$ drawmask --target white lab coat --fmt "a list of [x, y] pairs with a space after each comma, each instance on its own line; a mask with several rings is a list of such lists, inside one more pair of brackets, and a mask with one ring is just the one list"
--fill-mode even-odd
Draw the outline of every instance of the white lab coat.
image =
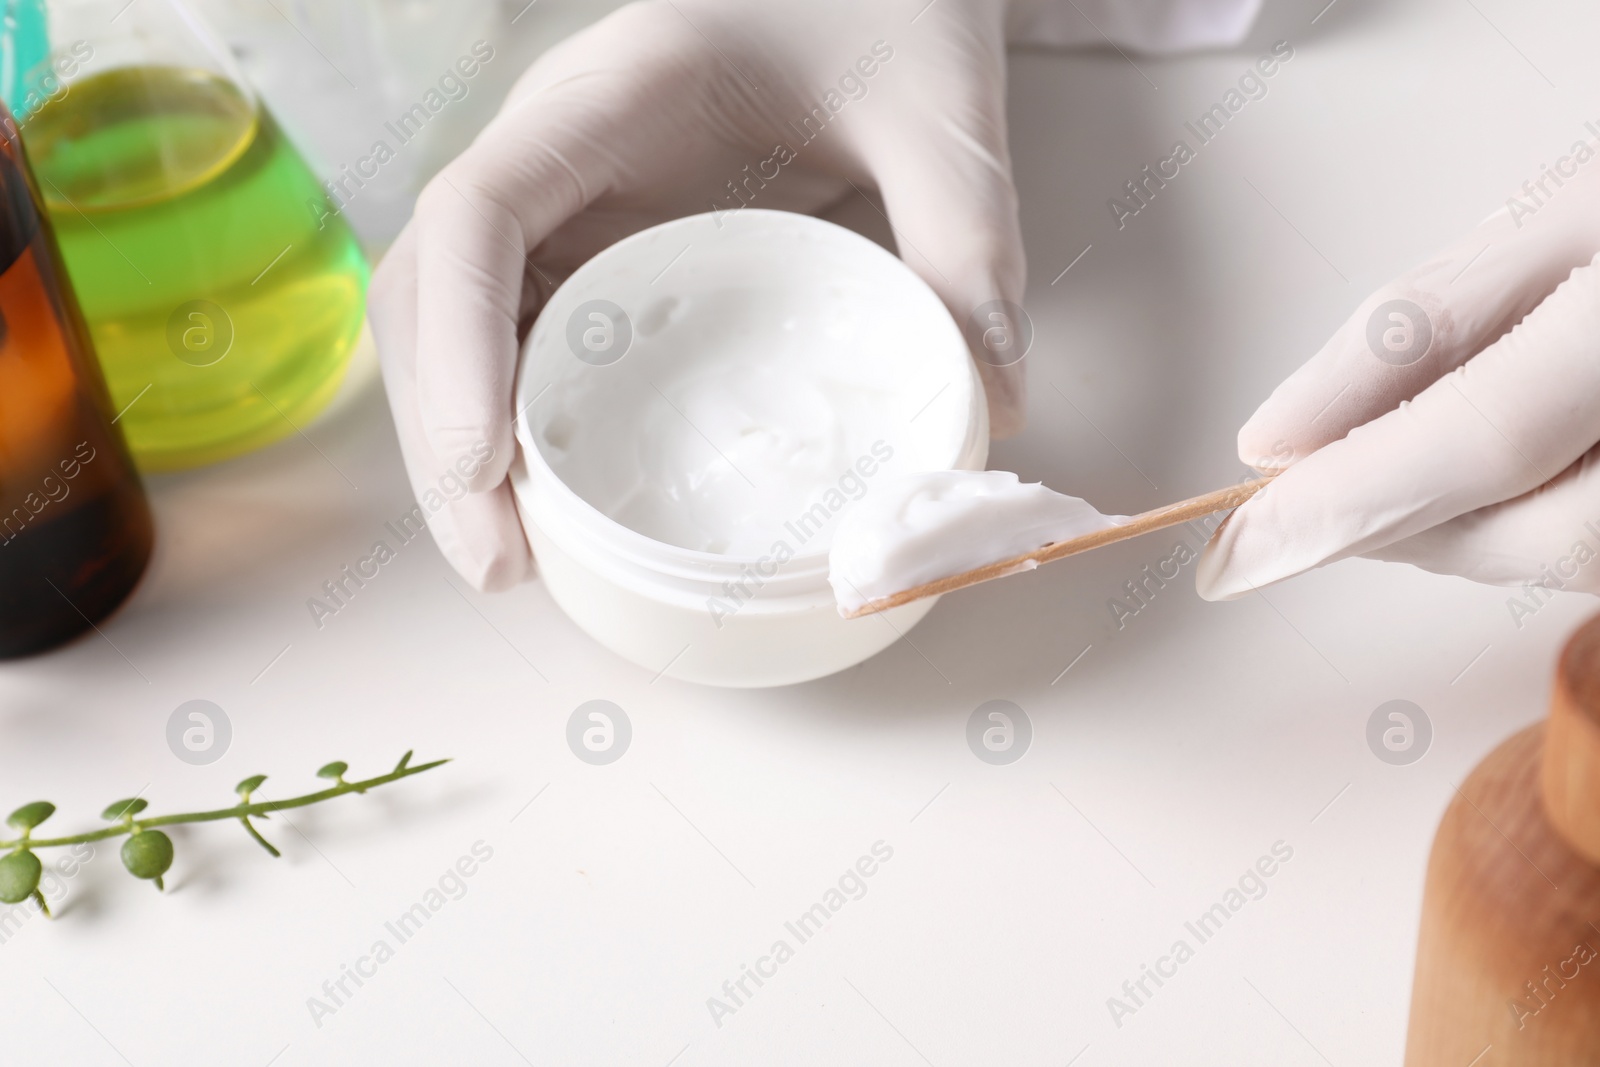
[[1062, 48], [1102, 46], [1108, 42], [1122, 48], [1154, 54], [1236, 45], [1244, 38], [1260, 9], [1262, 0], [1072, 0], [1022, 0], [1011, 10], [1007, 36], [1013, 43]]

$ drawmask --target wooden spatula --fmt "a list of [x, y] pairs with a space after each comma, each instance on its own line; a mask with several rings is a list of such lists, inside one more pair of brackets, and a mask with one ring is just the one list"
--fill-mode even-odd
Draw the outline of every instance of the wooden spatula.
[[922, 599], [1035, 568], [1040, 565], [1239, 506], [1270, 482], [1271, 478], [1261, 478], [1208, 493], [1136, 515], [1123, 524], [1044, 546], [1034, 551], [929, 582], [871, 601], [845, 614], [845, 618], [856, 618], [877, 613]]

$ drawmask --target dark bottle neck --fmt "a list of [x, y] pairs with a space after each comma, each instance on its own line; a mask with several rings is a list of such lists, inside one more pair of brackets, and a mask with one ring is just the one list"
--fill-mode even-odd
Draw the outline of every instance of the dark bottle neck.
[[19, 128], [8, 109], [0, 103], [0, 272], [7, 270], [18, 260], [37, 234], [40, 222], [33, 198]]

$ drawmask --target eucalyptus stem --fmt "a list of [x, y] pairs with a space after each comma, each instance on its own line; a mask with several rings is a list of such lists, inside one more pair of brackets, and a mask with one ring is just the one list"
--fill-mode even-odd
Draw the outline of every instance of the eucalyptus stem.
[[258, 842], [273, 858], [279, 858], [281, 853], [257, 831], [246, 816], [239, 819], [246, 830], [254, 840]]
[[359, 781], [341, 783], [327, 789], [284, 800], [241, 803], [230, 807], [205, 811], [164, 815], [131, 820], [103, 829], [54, 838], [23, 837], [16, 840], [0, 840], [0, 850], [11, 849], [25, 843], [30, 848], [56, 847], [103, 840], [147, 829], [180, 824], [238, 819], [307, 806], [353, 792], [360, 792], [430, 770], [451, 761], [443, 759], [427, 763], [397, 769], [390, 773]]
[[120, 855], [129, 872], [163, 889], [163, 877], [173, 861], [173, 842], [159, 827], [236, 819], [250, 836], [275, 858], [281, 854], [251, 823], [252, 818], [268, 818], [271, 813], [308, 806], [351, 793], [360, 793], [421, 773], [451, 761], [446, 759], [410, 766], [411, 752], [407, 751], [391, 772], [363, 780], [347, 781], [344, 776], [349, 766], [340, 760], [324, 765], [316, 774], [335, 783], [328, 788], [283, 800], [255, 801], [250, 797], [267, 779], [263, 774], [246, 778], [234, 788], [241, 801], [227, 808], [137, 818], [148, 803], [138, 796], [112, 803], [101, 815], [113, 824], [98, 830], [51, 838], [34, 837], [31, 831], [55, 812], [53, 803], [38, 800], [15, 810], [5, 822], [21, 834], [14, 840], [0, 840], [0, 900], [12, 905], [32, 897], [46, 915], [50, 914], [38, 887], [43, 867], [34, 850], [93, 842], [126, 836]]

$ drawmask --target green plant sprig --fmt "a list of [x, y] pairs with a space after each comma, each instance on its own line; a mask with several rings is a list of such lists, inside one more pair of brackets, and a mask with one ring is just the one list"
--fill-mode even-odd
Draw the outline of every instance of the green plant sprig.
[[164, 888], [163, 876], [173, 863], [172, 839], [158, 828], [170, 825], [237, 819], [253, 840], [275, 858], [282, 854], [252, 825], [251, 818], [267, 819], [274, 812], [308, 806], [350, 793], [360, 793], [440, 766], [451, 760], [443, 759], [414, 766], [410, 765], [412, 751], [406, 751], [392, 771], [365, 780], [345, 781], [348, 765], [340, 760], [329, 763], [317, 770], [318, 777], [335, 781], [333, 786], [311, 793], [275, 801], [252, 801], [251, 797], [266, 780], [266, 775], [255, 775], [241, 781], [234, 789], [241, 802], [228, 808], [136, 818], [149, 804], [138, 797], [115, 801], [101, 815], [114, 824], [98, 830], [54, 838], [34, 838], [31, 832], [56, 811], [54, 803], [38, 800], [14, 810], [5, 822], [21, 834], [15, 840], [0, 840], [0, 850], [10, 850], [0, 861], [0, 903], [15, 904], [32, 897], [45, 915], [51, 914], [38, 885], [43, 871], [35, 849], [94, 842], [127, 835], [121, 851], [122, 863], [134, 876], [152, 881], [159, 890]]

